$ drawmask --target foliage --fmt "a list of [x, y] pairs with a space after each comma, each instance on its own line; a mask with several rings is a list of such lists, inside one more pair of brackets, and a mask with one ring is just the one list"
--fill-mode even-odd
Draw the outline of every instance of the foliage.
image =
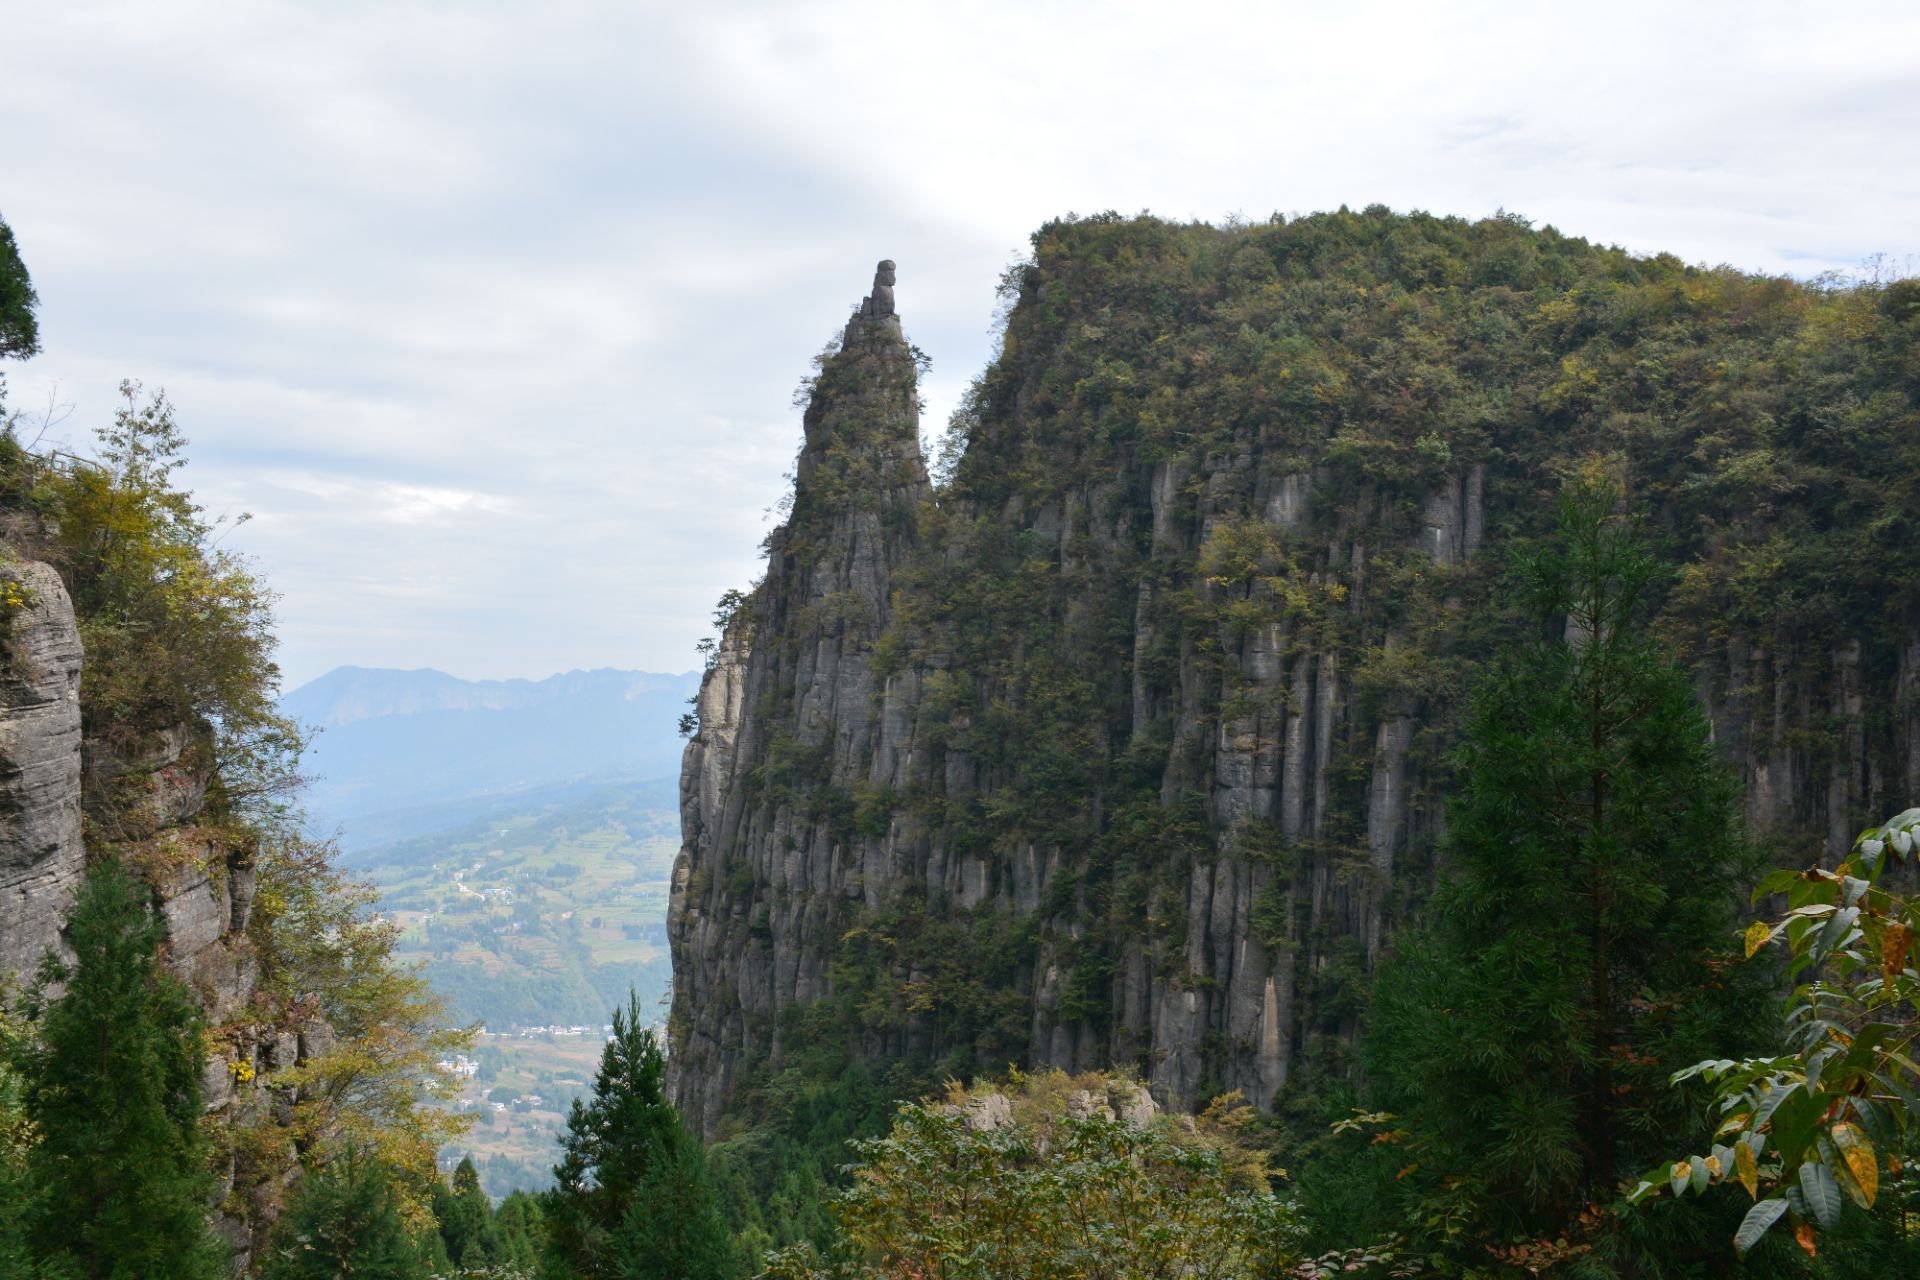
[[436, 1226], [434, 1254], [446, 1260], [442, 1269], [497, 1275], [530, 1276], [537, 1272], [544, 1233], [539, 1200], [519, 1190], [506, 1197], [496, 1211], [480, 1185], [478, 1173], [470, 1158], [464, 1158], [453, 1172], [450, 1185], [436, 1179], [432, 1198]]
[[323, 1169], [306, 1180], [275, 1227], [260, 1280], [332, 1280], [336, 1277], [364, 1277], [368, 1280], [427, 1280], [428, 1263], [402, 1218], [390, 1172], [351, 1145]]
[[[160, 730], [208, 725], [213, 729], [213, 787], [207, 803], [214, 816], [243, 825], [277, 811], [294, 784], [301, 734], [274, 706], [278, 684], [272, 611], [274, 596], [244, 558], [220, 546], [222, 520], [211, 520], [177, 480], [187, 444], [164, 393], [145, 398], [138, 383], [122, 382], [120, 405], [111, 423], [96, 429], [96, 460], [38, 454], [20, 444], [9, 424], [0, 447], [0, 506], [19, 513], [3, 526], [10, 551], [51, 561], [61, 571], [74, 605], [87, 664], [80, 698], [87, 737], [96, 747], [120, 747]], [[96, 794], [89, 807], [97, 815], [112, 807]]]
[[1529, 646], [1487, 676], [1477, 694], [1458, 761], [1460, 787], [1449, 813], [1449, 879], [1433, 900], [1426, 925], [1400, 938], [1377, 983], [1366, 1056], [1378, 1099], [1399, 1115], [1386, 1140], [1409, 1149], [1401, 1175], [1431, 1237], [1437, 1197], [1464, 1210], [1462, 1248], [1605, 1236], [1610, 1248], [1630, 1247], [1605, 1221], [1619, 1162], [1642, 1160], [1692, 1123], [1688, 1095], [1666, 1086], [1674, 1064], [1755, 1025], [1755, 987], [1731, 972], [1732, 894], [1748, 862], [1727, 780], [1687, 676], [1648, 635], [1644, 613], [1660, 569], [1634, 520], [1616, 514], [1620, 491], [1601, 474], [1590, 472], [1568, 485], [1557, 542], [1522, 559], [1522, 582], [1542, 627], [1566, 635]]
[[42, 1274], [28, 1239], [29, 1211], [34, 1201], [27, 1162], [39, 1136], [27, 1104], [26, 1083], [16, 1065], [23, 1055], [26, 1029], [19, 1016], [11, 1009], [10, 991], [0, 982], [0, 1275], [35, 1280]]
[[399, 930], [373, 910], [378, 896], [370, 886], [350, 880], [336, 865], [337, 848], [282, 827], [262, 848], [251, 928], [265, 962], [260, 1009], [288, 1026], [324, 1026], [329, 1047], [270, 1077], [272, 1085], [296, 1090], [290, 1120], [260, 1136], [268, 1146], [279, 1146], [290, 1136], [304, 1149], [328, 1152], [344, 1147], [396, 1175], [400, 1207], [411, 1225], [422, 1222], [437, 1148], [471, 1122], [435, 1104], [457, 1094], [457, 1082], [437, 1068], [438, 1061], [472, 1045], [472, 1031], [444, 1028], [444, 1006], [417, 971], [399, 964], [392, 955]]
[[753, 1268], [770, 1248], [804, 1242], [829, 1250], [837, 1238], [837, 1227], [827, 1204], [832, 1191], [845, 1185], [849, 1141], [885, 1133], [899, 1099], [924, 1088], [915, 1065], [902, 1061], [867, 1063], [846, 1050], [819, 1045], [754, 1091], [740, 1129], [730, 1131], [709, 1149], [713, 1183], [744, 1264]]
[[[1754, 899], [1785, 893], [1787, 910], [1775, 922], [1755, 921], [1745, 936], [1749, 959], [1780, 942], [1789, 954], [1788, 974], [1801, 979], [1787, 998], [1784, 1017], [1788, 1053], [1772, 1057], [1705, 1060], [1674, 1074], [1675, 1084], [1698, 1078], [1712, 1083], [1722, 1118], [1709, 1153], [1675, 1161], [1649, 1174], [1635, 1190], [1635, 1199], [1703, 1193], [1711, 1185], [1737, 1182], [1753, 1201], [1733, 1238], [1734, 1248], [1745, 1254], [1778, 1223], [1787, 1222], [1802, 1249], [1815, 1254], [1817, 1232], [1839, 1228], [1847, 1201], [1868, 1212], [1887, 1199], [1903, 1225], [1917, 1187], [1904, 1155], [1920, 1108], [1920, 1069], [1913, 1058], [1920, 1031], [1920, 972], [1916, 970], [1915, 939], [1920, 935], [1920, 902], [1889, 878], [1903, 864], [1920, 862], [1920, 808], [1913, 808], [1863, 832], [1838, 867], [1776, 872], [1759, 882]], [[1920, 1239], [1904, 1232], [1908, 1266], [1920, 1265]]]
[[809, 1247], [786, 1250], [769, 1258], [764, 1275], [785, 1280], [830, 1276], [1011, 1280], [1100, 1276], [1118, 1280], [1179, 1275], [1197, 1280], [1279, 1276], [1296, 1258], [1300, 1234], [1291, 1204], [1270, 1192], [1266, 1164], [1238, 1135], [1252, 1113], [1237, 1097], [1224, 1099], [1195, 1121], [1156, 1115], [1143, 1087], [1128, 1079], [1052, 1073], [1015, 1079], [1007, 1089], [952, 1087], [945, 1103], [902, 1105], [889, 1135], [854, 1143], [853, 1184], [835, 1199], [846, 1237], [847, 1259], [826, 1263]]
[[731, 1245], [708, 1183], [705, 1156], [662, 1093], [665, 1059], [652, 1029], [644, 1026], [637, 998], [630, 998], [627, 1008], [613, 1012], [613, 1034], [604, 1051], [590, 1102], [574, 1101], [553, 1188], [543, 1203], [548, 1242], [544, 1274], [555, 1279], [718, 1280], [730, 1273]]
[[90, 1277], [170, 1276], [185, 1280], [223, 1275], [223, 1258], [205, 1219], [212, 1186], [201, 1119], [202, 1016], [190, 993], [159, 962], [165, 924], [150, 907], [148, 890], [117, 862], [108, 860], [90, 870], [66, 929], [76, 957], [70, 967], [49, 954], [26, 1004], [38, 1038], [23, 1047], [19, 1069], [26, 1082], [27, 1111], [40, 1137], [27, 1153], [29, 1239], [40, 1258]]

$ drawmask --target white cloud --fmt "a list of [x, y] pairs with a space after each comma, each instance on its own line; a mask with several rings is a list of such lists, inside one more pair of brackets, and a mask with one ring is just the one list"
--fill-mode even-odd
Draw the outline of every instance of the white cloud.
[[436, 665], [474, 676], [538, 675], [575, 666], [686, 667], [714, 596], [757, 573], [757, 547], [799, 437], [789, 392], [884, 255], [901, 261], [900, 304], [912, 337], [933, 356], [931, 435], [987, 355], [996, 277], [1047, 217], [1112, 207], [1213, 218], [1376, 202], [1476, 216], [1504, 207], [1598, 240], [1804, 276], [1882, 251], [1910, 255], [1920, 176], [1920, 12], [1905, 4], [1568, 5], [1017, 3], [434, 4], [75, 0], [17, 7], [0, 48], [0, 110], [25, 126], [0, 139], [0, 201], [40, 286], [46, 354], [10, 375], [16, 404], [36, 404], [54, 383], [77, 408], [69, 434], [107, 418], [120, 376], [168, 388], [195, 449], [190, 475], [210, 509], [258, 515], [234, 534], [280, 586], [288, 672], [301, 680], [337, 663]]

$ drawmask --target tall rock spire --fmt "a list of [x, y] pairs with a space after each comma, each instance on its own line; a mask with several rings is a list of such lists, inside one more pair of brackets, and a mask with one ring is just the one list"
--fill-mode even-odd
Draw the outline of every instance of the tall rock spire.
[[847, 324], [840, 348], [825, 358], [811, 388], [789, 519], [768, 537], [766, 576], [729, 623], [699, 695], [699, 729], [686, 751], [682, 777], [682, 852], [676, 864], [668, 926], [675, 967], [669, 1080], [678, 1106], [709, 1137], [744, 1066], [778, 1054], [781, 1012], [832, 994], [826, 954], [798, 943], [821, 934], [836, 936], [849, 888], [844, 832], [787, 779], [796, 759], [810, 776], [859, 777], [868, 767], [884, 730], [875, 718], [901, 679], [876, 661], [876, 648], [890, 625], [896, 572], [917, 552], [922, 511], [932, 496], [919, 446], [917, 369], [894, 308], [895, 263], [881, 261], [870, 293]]
[[895, 312], [893, 290], [896, 280], [896, 265], [892, 259], [884, 259], [877, 264], [872, 291], [857, 307], [845, 331], [843, 346], [849, 348], [863, 342], [886, 341], [904, 342], [899, 319]]

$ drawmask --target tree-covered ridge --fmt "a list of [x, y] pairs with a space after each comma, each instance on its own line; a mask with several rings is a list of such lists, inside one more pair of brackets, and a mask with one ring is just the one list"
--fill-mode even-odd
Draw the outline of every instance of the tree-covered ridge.
[[[1914, 385], [1919, 289], [1903, 281], [1793, 282], [1600, 247], [1508, 216], [1474, 222], [1372, 208], [1228, 229], [1108, 215], [1048, 224], [1007, 280], [1004, 346], [957, 414], [930, 494], [888, 565], [892, 589], [876, 636], [795, 608], [794, 583], [858, 562], [828, 531], [822, 499], [802, 482], [808, 541], [770, 539], [769, 577], [737, 609], [708, 691], [742, 699], [734, 718], [704, 699], [691, 776], [720, 798], [692, 809], [674, 1042], [691, 1054], [682, 1100], [728, 1116], [719, 1169], [759, 1167], [817, 1117], [873, 1116], [863, 1084], [883, 1072], [924, 1082], [1000, 1065], [1132, 1066], [1183, 1105], [1234, 1087], [1288, 1112], [1346, 1076], [1374, 965], [1432, 888], [1465, 695], [1491, 656], [1534, 639], [1538, 623], [1501, 582], [1509, 552], [1547, 536], [1563, 480], [1596, 464], [1644, 511], [1663, 566], [1646, 596], [1648, 626], [1683, 659], [1756, 835], [1845, 846], [1854, 830], [1920, 777], [1915, 551], [1899, 520], [1920, 468]], [[829, 653], [872, 676], [858, 707], [808, 699]]]

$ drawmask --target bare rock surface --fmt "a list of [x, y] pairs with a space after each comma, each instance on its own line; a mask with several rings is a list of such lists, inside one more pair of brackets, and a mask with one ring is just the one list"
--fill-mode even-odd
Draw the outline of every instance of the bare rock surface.
[[78, 696], [83, 654], [71, 604], [57, 572], [44, 563], [0, 566], [0, 578], [16, 584], [30, 602], [6, 616], [0, 658], [0, 977], [30, 973], [47, 949], [64, 950], [60, 932], [85, 867], [81, 819], [81, 716]]

